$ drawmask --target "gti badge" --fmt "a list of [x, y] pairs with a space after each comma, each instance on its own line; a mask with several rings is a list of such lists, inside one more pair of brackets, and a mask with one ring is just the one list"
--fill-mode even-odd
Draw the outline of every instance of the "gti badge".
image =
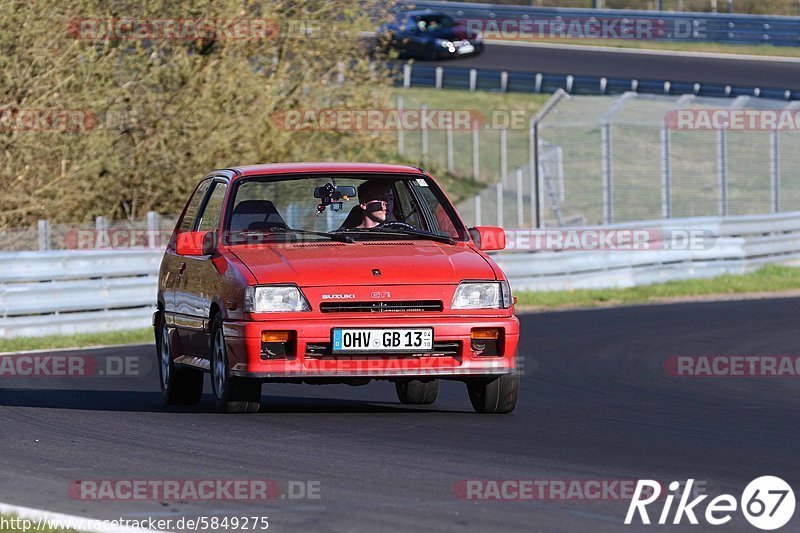
[[377, 291], [371, 293], [371, 297], [377, 299], [387, 299], [391, 298], [390, 292], [377, 292]]

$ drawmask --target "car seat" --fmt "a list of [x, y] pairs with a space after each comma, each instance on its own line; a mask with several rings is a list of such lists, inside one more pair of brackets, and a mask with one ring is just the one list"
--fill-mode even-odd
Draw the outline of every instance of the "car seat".
[[268, 230], [274, 228], [288, 228], [288, 226], [277, 210], [272, 202], [265, 200], [246, 200], [237, 204], [233, 212], [230, 224], [230, 231], [235, 232], [251, 230], [255, 231], [262, 230]]

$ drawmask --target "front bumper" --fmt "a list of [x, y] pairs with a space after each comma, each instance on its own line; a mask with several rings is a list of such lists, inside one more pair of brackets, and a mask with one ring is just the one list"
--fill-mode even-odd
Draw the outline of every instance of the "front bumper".
[[[286, 320], [225, 322], [224, 330], [228, 351], [230, 369], [233, 376], [255, 378], [355, 378], [359, 377], [380, 378], [420, 377], [429, 376], [457, 379], [463, 377], [507, 374], [516, 371], [516, 355], [519, 338], [519, 323], [516, 317], [480, 317], [474, 316], [425, 318], [371, 317], [339, 317], [335, 319], [327, 317]], [[331, 330], [335, 327], [363, 328], [434, 327], [434, 351], [430, 354], [383, 354], [335, 355], [324, 349], [331, 340]], [[293, 354], [281, 359], [261, 359], [261, 332], [266, 331], [293, 331], [296, 339]], [[500, 354], [492, 356], [480, 355], [471, 349], [470, 333], [473, 328], [498, 328], [504, 331]]]

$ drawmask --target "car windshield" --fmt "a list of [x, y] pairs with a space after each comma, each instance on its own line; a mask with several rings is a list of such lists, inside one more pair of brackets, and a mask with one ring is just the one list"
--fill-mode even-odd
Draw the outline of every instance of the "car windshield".
[[354, 177], [345, 175], [327, 176], [309, 176], [265, 177], [247, 178], [237, 182], [226, 226], [230, 244], [253, 242], [323, 240], [337, 240], [341, 241], [415, 239], [448, 242], [467, 240], [466, 231], [436, 184], [423, 176], [374, 175]]
[[454, 23], [453, 19], [445, 15], [426, 15], [422, 16], [418, 16], [414, 17], [415, 25], [422, 31], [435, 31], [443, 29], [448, 29], [453, 27]]

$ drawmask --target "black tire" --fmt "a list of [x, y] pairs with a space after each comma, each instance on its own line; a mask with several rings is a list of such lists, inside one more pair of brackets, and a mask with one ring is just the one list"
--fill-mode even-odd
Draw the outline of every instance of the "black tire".
[[171, 336], [166, 324], [162, 313], [160, 313], [156, 324], [155, 331], [157, 354], [157, 359], [162, 396], [166, 405], [197, 405], [201, 400], [203, 392], [203, 372], [189, 369], [175, 367], [171, 346]]
[[520, 381], [519, 375], [515, 372], [497, 377], [476, 378], [467, 382], [467, 387], [471, 403], [476, 412], [487, 414], [504, 414], [511, 413], [516, 406]]
[[256, 413], [260, 410], [261, 382], [234, 377], [230, 375], [226, 346], [224, 340], [221, 315], [217, 315], [212, 322], [210, 341], [212, 390], [214, 394], [216, 411], [223, 413]]
[[434, 379], [429, 381], [411, 380], [397, 381], [395, 384], [398, 397], [402, 404], [419, 405], [426, 405], [433, 404], [437, 399], [439, 391], [439, 380]]

